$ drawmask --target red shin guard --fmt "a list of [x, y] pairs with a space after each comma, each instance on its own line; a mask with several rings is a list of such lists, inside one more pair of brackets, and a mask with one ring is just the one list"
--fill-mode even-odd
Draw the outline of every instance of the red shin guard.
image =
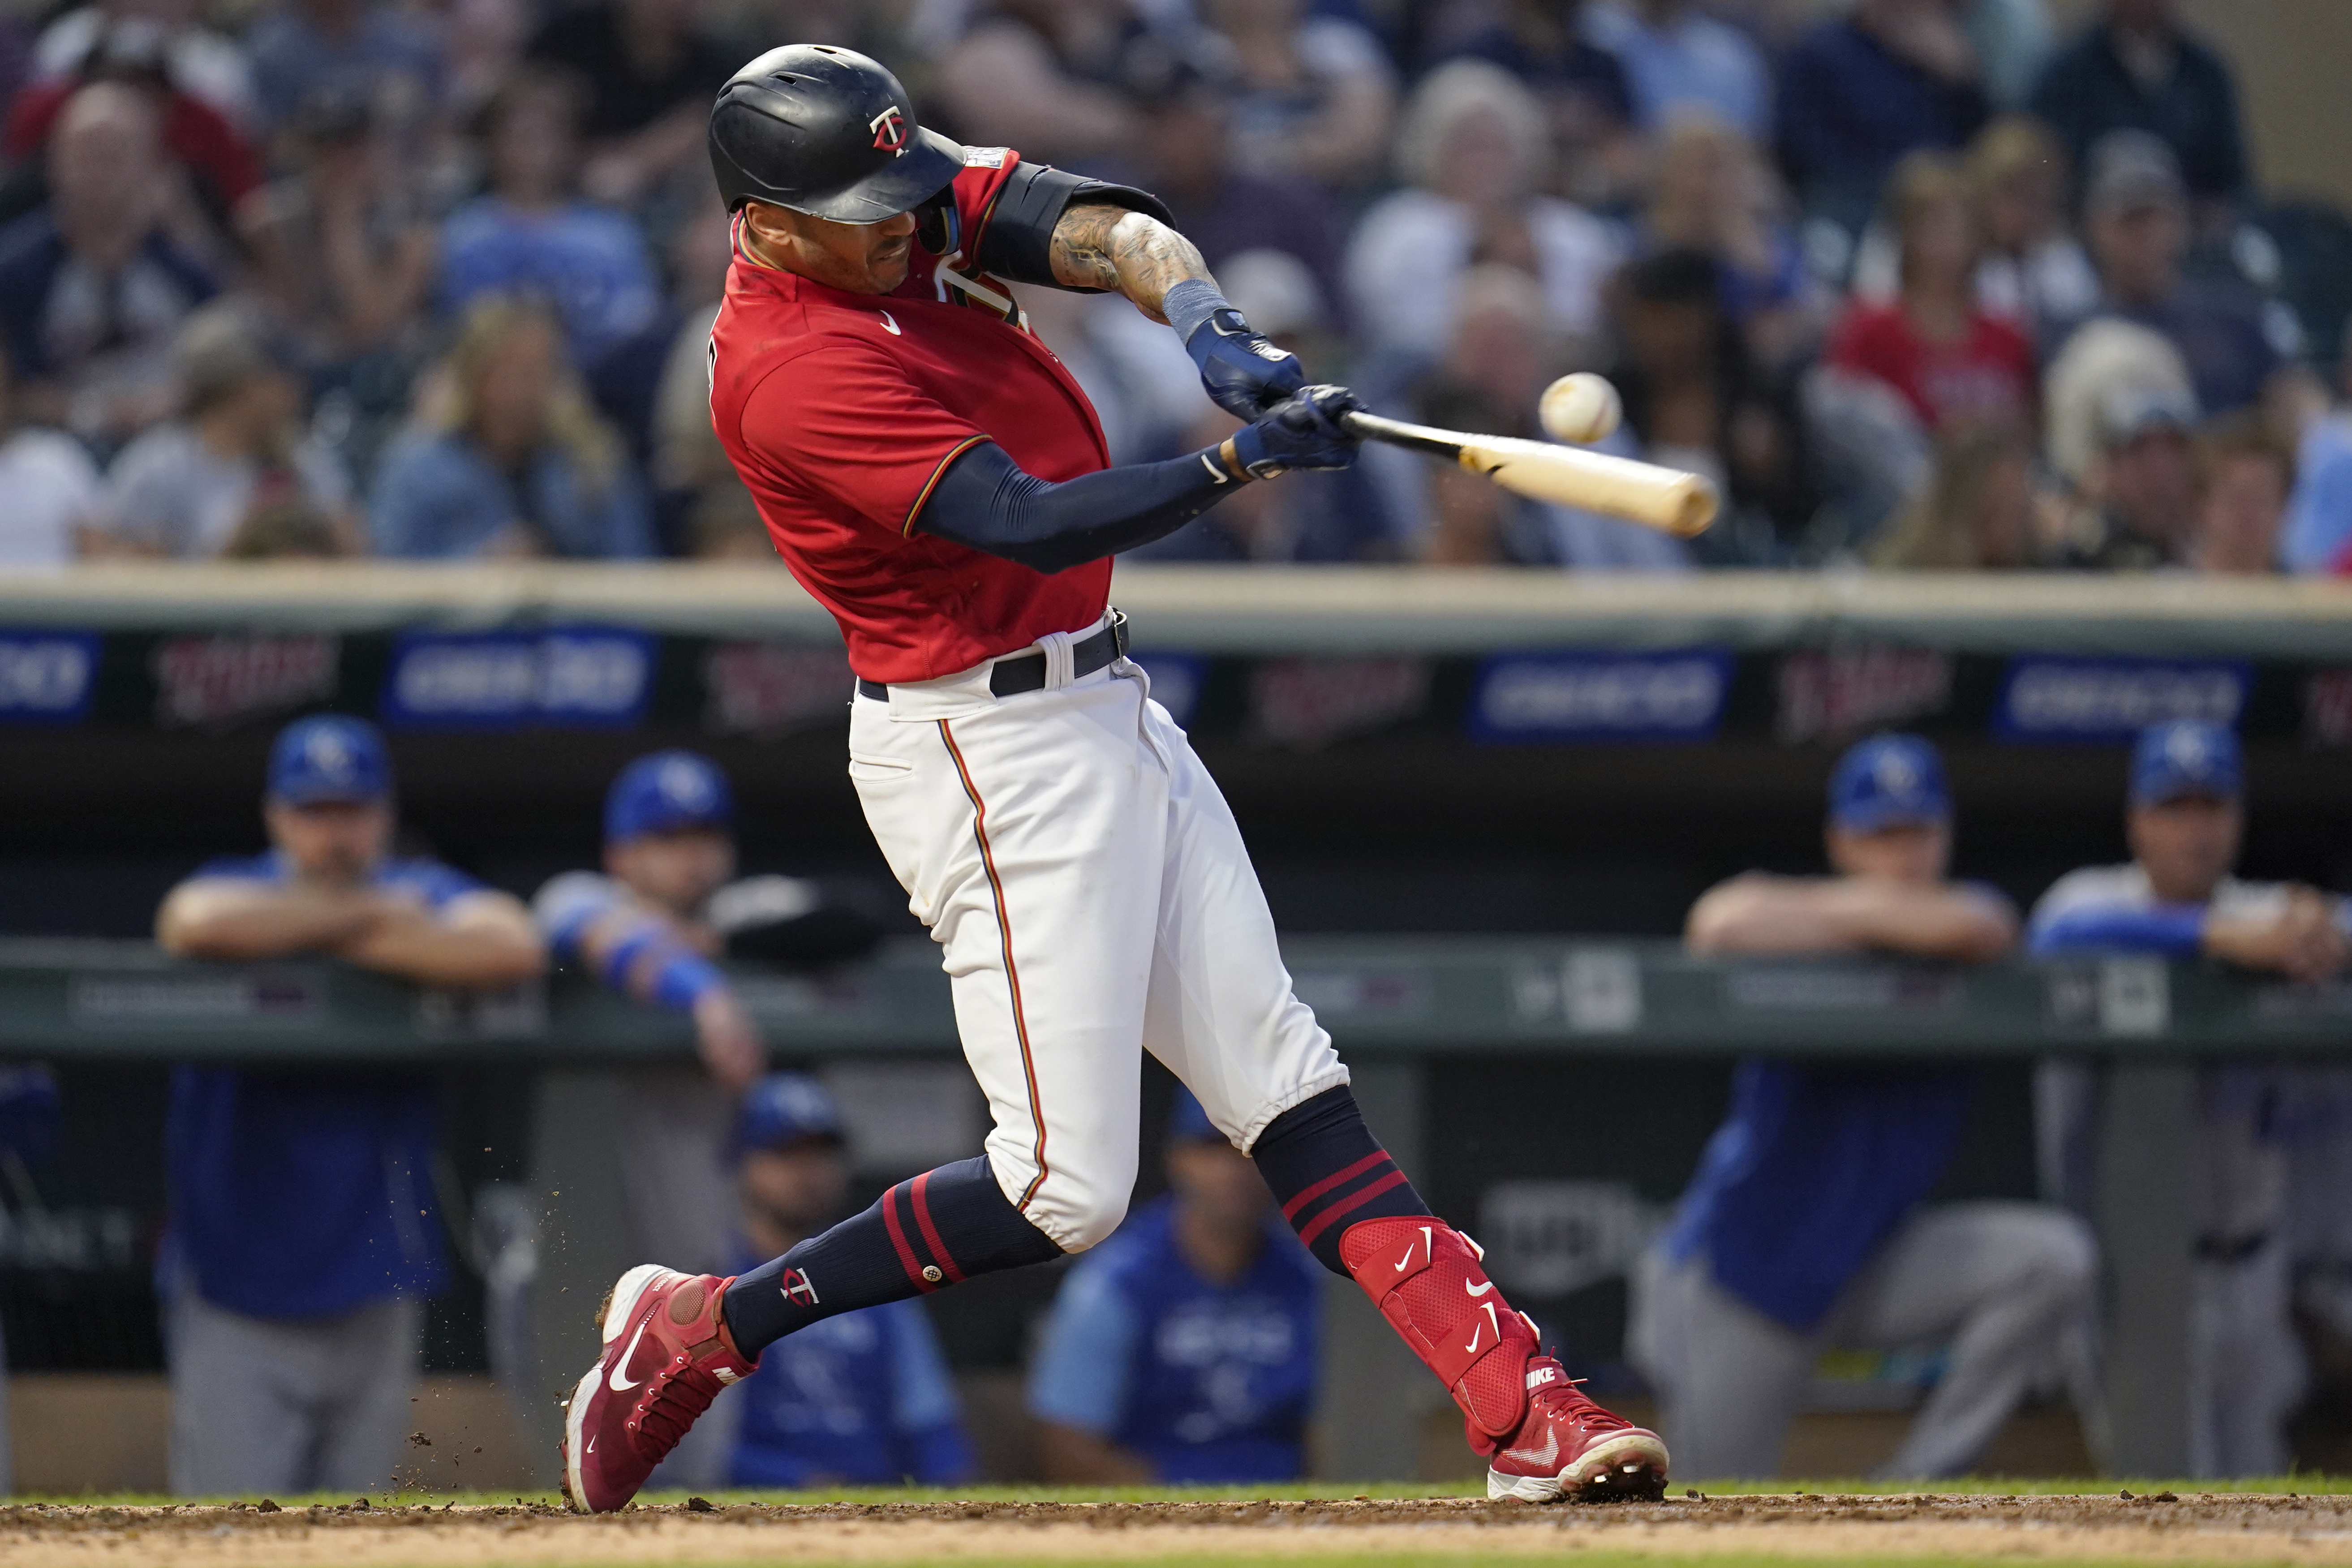
[[1491, 1454], [1519, 1428], [1527, 1411], [1526, 1364], [1539, 1348], [1534, 1328], [1505, 1301], [1485, 1273], [1475, 1244], [1440, 1221], [1425, 1216], [1381, 1218], [1360, 1222], [1344, 1232], [1339, 1248], [1349, 1272], [1406, 1342], [1445, 1384], [1467, 1418], [1471, 1444], [1482, 1454]]

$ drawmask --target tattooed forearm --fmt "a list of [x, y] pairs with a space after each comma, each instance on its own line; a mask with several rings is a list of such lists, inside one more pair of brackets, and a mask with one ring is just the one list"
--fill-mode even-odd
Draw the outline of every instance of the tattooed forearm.
[[1199, 249], [1181, 234], [1147, 215], [1126, 208], [1097, 204], [1079, 204], [1066, 210], [1052, 235], [1049, 255], [1055, 279], [1066, 287], [1097, 289], [1122, 293], [1150, 318], [1165, 322], [1160, 306], [1168, 289], [1183, 279], [1212, 278]]

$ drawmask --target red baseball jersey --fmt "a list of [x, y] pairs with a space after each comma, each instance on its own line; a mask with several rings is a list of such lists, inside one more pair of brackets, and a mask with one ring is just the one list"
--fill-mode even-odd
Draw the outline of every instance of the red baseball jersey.
[[992, 440], [1026, 473], [1058, 482], [1109, 466], [1107, 446], [1091, 404], [1058, 359], [1033, 336], [1005, 285], [970, 264], [1018, 154], [1005, 149], [973, 149], [952, 186], [958, 220], [949, 253], [936, 258], [917, 244], [907, 281], [888, 297], [848, 293], [753, 260], [739, 239], [710, 343], [712, 415], [718, 434], [793, 575], [837, 617], [854, 671], [868, 680], [905, 683], [949, 674], [1031, 645], [1044, 633], [1090, 628], [1105, 613], [1111, 569], [1106, 559], [1049, 575], [913, 530], [916, 516], [950, 462], [975, 445]]

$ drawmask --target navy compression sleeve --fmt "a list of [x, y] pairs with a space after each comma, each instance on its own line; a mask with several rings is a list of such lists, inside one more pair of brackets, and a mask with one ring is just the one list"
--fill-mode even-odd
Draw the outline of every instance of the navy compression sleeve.
[[1050, 574], [1157, 540], [1175, 531], [1241, 487], [1211, 448], [1175, 459], [1103, 469], [1060, 483], [1041, 479], [1021, 469], [994, 442], [983, 442], [954, 459], [913, 521], [914, 529]]

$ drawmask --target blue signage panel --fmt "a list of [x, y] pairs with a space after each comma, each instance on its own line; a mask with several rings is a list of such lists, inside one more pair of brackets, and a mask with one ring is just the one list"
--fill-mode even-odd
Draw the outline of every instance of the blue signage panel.
[[1994, 734], [2004, 741], [2042, 743], [2125, 742], [2148, 725], [2179, 719], [2202, 720], [2234, 727], [2243, 713], [2252, 678], [2251, 662], [2019, 656], [2009, 662], [1994, 719]]
[[640, 721], [650, 693], [656, 653], [653, 637], [628, 630], [574, 630], [467, 635], [415, 634], [402, 637], [395, 647], [379, 707], [384, 723], [394, 728], [503, 730], [528, 726], [629, 727]]
[[86, 717], [96, 684], [101, 644], [99, 634], [74, 632], [0, 633], [0, 723], [70, 725]]
[[1471, 739], [1487, 742], [1697, 742], [1711, 739], [1721, 722], [1734, 668], [1733, 655], [1724, 649], [1696, 648], [1654, 654], [1575, 653], [1493, 655], [1481, 667], [1466, 720]]

